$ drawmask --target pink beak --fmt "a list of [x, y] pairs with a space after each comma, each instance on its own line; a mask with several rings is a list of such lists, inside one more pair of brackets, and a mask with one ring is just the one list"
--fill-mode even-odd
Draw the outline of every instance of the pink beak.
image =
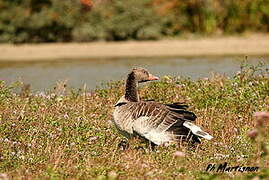
[[159, 80], [159, 78], [158, 77], [151, 74], [149, 74], [149, 76], [148, 80], [152, 81], [153, 80]]

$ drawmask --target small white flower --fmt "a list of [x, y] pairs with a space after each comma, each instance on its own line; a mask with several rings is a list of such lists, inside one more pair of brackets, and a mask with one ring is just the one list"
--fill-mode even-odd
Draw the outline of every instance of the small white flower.
[[233, 82], [233, 86], [236, 87], [238, 86], [238, 83], [235, 82], [234, 84]]
[[9, 143], [10, 143], [10, 141], [7, 137], [6, 139], [5, 137], [4, 142]]
[[69, 117], [67, 113], [65, 113], [64, 116], [65, 119], [68, 119]]
[[185, 153], [180, 151], [176, 151], [173, 155], [173, 156], [178, 157], [185, 157]]
[[15, 141], [11, 143], [14, 145], [19, 144]]
[[46, 97], [46, 96], [44, 92], [41, 92], [37, 95], [44, 98]]
[[1, 173], [0, 175], [0, 179], [3, 180], [8, 180], [9, 179], [6, 173]]
[[20, 159], [24, 160], [25, 159], [25, 155], [24, 157], [23, 155], [19, 157]]
[[99, 139], [99, 136], [92, 136], [94, 137], [90, 137], [89, 140], [89, 141], [93, 141]]

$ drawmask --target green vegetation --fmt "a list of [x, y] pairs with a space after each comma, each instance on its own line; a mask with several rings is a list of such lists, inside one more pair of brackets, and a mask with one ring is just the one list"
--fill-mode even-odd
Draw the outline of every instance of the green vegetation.
[[247, 31], [254, 32], [269, 32], [269, 0], [244, 0], [246, 1], [222, 0], [194, 0], [190, 1], [176, 0], [166, 1], [168, 0], [127, 0], [129, 1], [121, 0], [114, 1], [108, 0], [99, 0], [93, 1], [93, 8], [87, 11], [79, 2], [79, 0], [66, 1], [52, 0], [45, 0], [41, 1], [35, 0], [14, 0], [10, 1], [0, 1], [0, 42], [20, 43], [31, 42], [58, 42], [108, 40], [126, 40], [131, 39], [140, 40], [157, 39], [165, 37], [174, 37], [186, 33], [213, 34], [225, 34], [242, 33]]
[[[198, 117], [196, 123], [200, 125], [208, 132], [214, 136], [213, 141], [205, 141], [193, 151], [187, 147], [174, 145], [167, 147], [158, 147], [154, 150], [145, 142], [135, 139], [128, 143], [116, 130], [111, 121], [114, 104], [124, 94], [124, 81], [110, 83], [104, 87], [92, 92], [86, 91], [86, 87], [79, 90], [69, 89], [63, 84], [58, 84], [56, 88], [45, 93], [30, 94], [28, 85], [22, 87], [22, 93], [18, 93], [19, 82], [7, 87], [3, 81], [0, 85], [0, 177], [7, 176], [12, 179], [67, 179], [88, 179], [92, 178], [103, 179], [123, 179], [136, 177], [140, 179], [146, 178], [151, 179], [230, 179], [234, 178], [241, 179], [251, 179], [257, 176], [264, 180], [269, 178], [268, 164], [269, 160], [268, 156], [269, 150], [268, 120], [262, 120], [253, 116], [253, 112], [264, 111], [269, 111], [269, 70], [261, 67], [252, 67], [242, 66], [241, 72], [230, 78], [220, 75], [215, 75], [208, 79], [193, 81], [185, 78], [163, 77], [161, 81], [150, 83], [140, 89], [141, 99], [154, 99], [161, 102], [184, 102], [190, 105], [190, 109], [196, 113]], [[207, 164], [218, 164], [228, 162], [229, 166], [256, 166], [260, 167], [259, 171], [254, 173], [240, 172], [225, 173], [206, 172]]]

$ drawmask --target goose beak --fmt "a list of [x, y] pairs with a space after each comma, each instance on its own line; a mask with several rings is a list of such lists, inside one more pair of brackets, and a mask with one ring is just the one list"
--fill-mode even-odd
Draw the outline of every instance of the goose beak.
[[149, 76], [148, 80], [152, 81], [155, 80], [159, 80], [159, 77], [155, 76], [151, 74], [149, 74]]

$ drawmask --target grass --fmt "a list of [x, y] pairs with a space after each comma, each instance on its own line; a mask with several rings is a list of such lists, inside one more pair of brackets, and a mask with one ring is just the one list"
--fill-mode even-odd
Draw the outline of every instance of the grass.
[[[185, 78], [163, 77], [161, 81], [150, 83], [139, 89], [142, 99], [154, 99], [163, 103], [172, 102], [184, 102], [190, 105], [190, 109], [197, 114], [198, 118], [196, 124], [200, 125], [215, 138], [210, 141], [205, 141], [195, 150], [190, 150], [186, 147], [174, 145], [167, 147], [160, 146], [153, 150], [145, 143], [137, 139], [130, 140], [127, 148], [123, 148], [124, 138], [118, 134], [111, 120], [114, 105], [124, 92], [124, 81], [110, 83], [95, 91], [87, 91], [85, 87], [79, 90], [67, 88], [63, 83], [57, 85], [55, 89], [42, 93], [31, 94], [27, 87], [18, 83], [8, 86], [2, 81], [0, 87], [0, 177], [7, 177], [11, 179], [108, 179], [231, 179], [251, 179], [255, 177], [262, 179], [269, 179], [268, 136], [268, 126], [257, 126], [257, 119], [253, 118], [253, 113], [260, 111], [269, 111], [269, 71], [263, 67], [242, 66], [241, 71], [231, 78], [216, 74], [210, 78], [193, 81]], [[228, 173], [206, 172], [207, 164], [218, 164], [226, 162], [231, 166], [260, 166], [259, 172], [232, 172]], [[255, 138], [247, 133], [256, 127], [258, 134]], [[22, 86], [21, 93], [15, 93], [17, 88]], [[182, 152], [180, 156], [176, 155], [178, 151]]]

